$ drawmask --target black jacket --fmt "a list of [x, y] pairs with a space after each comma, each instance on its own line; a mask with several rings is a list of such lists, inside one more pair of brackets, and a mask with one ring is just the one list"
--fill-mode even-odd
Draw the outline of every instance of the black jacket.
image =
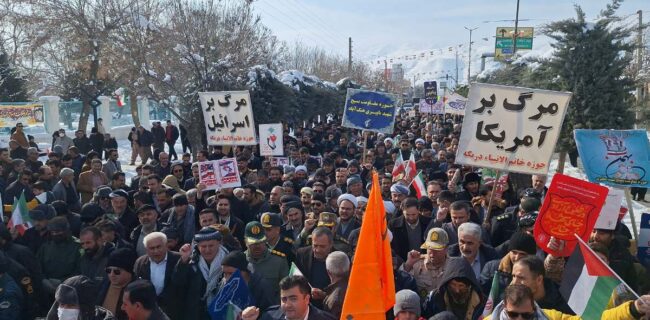
[[[182, 318], [182, 306], [179, 302], [178, 295], [180, 293], [175, 284], [173, 283], [172, 278], [177, 265], [180, 259], [180, 254], [172, 251], [168, 251], [165, 273], [164, 286], [163, 290], [158, 297], [158, 304], [163, 311], [170, 317], [174, 319], [178, 319]], [[151, 281], [151, 274], [150, 269], [151, 263], [148, 256], [144, 255], [137, 259], [134, 265], [134, 277]]]
[[441, 284], [439, 288], [431, 292], [427, 297], [424, 304], [423, 317], [428, 318], [436, 314], [447, 310], [445, 299], [445, 295], [447, 290], [447, 285], [452, 279], [465, 278], [471, 285], [471, 290], [479, 296], [480, 302], [474, 309], [472, 313], [472, 319], [478, 319], [483, 311], [486, 300], [485, 296], [482, 294], [480, 286], [469, 263], [463, 258], [449, 257], [446, 263], [441, 280]]
[[[317, 308], [312, 304], [310, 304], [309, 309], [309, 313], [307, 319], [312, 320], [332, 320], [337, 319], [333, 315]], [[262, 315], [261, 320], [275, 320], [286, 319], [284, 314], [280, 307], [281, 306], [273, 306], [266, 312]]]
[[[408, 226], [403, 215], [402, 215], [393, 219], [389, 222], [388, 227], [393, 235], [393, 239], [391, 242], [391, 246], [395, 253], [401, 257], [405, 261], [407, 260], [407, 256], [409, 251]], [[419, 223], [421, 234], [419, 239], [423, 242], [426, 236], [427, 228], [431, 220], [431, 218], [420, 215], [419, 218]]]
[[[488, 262], [499, 258], [496, 251], [493, 247], [483, 244], [481, 244], [479, 248], [479, 259], [482, 271]], [[448, 257], [461, 257], [461, 253], [459, 247], [457, 243], [448, 246]]]

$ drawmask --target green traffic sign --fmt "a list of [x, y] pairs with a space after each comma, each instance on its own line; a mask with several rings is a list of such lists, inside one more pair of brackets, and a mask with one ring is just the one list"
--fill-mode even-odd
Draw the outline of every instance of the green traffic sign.
[[[510, 37], [497, 37], [495, 46], [499, 49], [508, 48], [512, 48], [513, 44], [513, 39]], [[533, 38], [517, 38], [517, 49], [532, 49], [533, 42]]]

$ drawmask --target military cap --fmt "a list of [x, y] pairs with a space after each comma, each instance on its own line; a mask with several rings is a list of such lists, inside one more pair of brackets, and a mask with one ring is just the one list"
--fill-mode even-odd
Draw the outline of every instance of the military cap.
[[262, 215], [260, 221], [263, 227], [266, 228], [277, 227], [282, 226], [283, 222], [282, 218], [280, 215], [272, 213], [267, 212], [263, 214]]
[[443, 249], [448, 245], [449, 241], [448, 235], [446, 231], [440, 228], [431, 228], [428, 233], [424, 243], [422, 244], [421, 249], [430, 249], [439, 250]]
[[333, 227], [335, 226], [337, 221], [337, 217], [334, 213], [326, 212], [322, 212], [319, 216], [319, 220], [317, 224], [317, 227], [325, 226], [326, 227]]
[[259, 243], [266, 241], [266, 236], [264, 231], [263, 226], [260, 222], [255, 221], [251, 221], [246, 225], [245, 230], [245, 240], [247, 245]]

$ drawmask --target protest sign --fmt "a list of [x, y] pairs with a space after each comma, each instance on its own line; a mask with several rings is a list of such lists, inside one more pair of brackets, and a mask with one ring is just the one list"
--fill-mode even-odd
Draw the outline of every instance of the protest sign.
[[26, 104], [22, 105], [4, 105], [0, 106], [0, 127], [13, 127], [19, 122], [25, 125], [33, 125], [44, 122], [44, 115], [43, 106], [39, 104]]
[[533, 174], [546, 174], [561, 128], [567, 105], [570, 99], [571, 93], [477, 83], [471, 86], [455, 163], [464, 165], [493, 168], [506, 171]]
[[418, 109], [421, 114], [428, 114], [432, 112], [432, 105], [427, 102], [426, 99], [422, 99], [419, 103], [419, 109]]
[[650, 267], [650, 213], [643, 213], [641, 217], [641, 222], [639, 232], [639, 237], [637, 243], [638, 247], [637, 252], [637, 256], [640, 262], [646, 267]]
[[601, 210], [595, 225], [595, 228], [599, 229], [614, 230], [618, 219], [622, 201], [624, 196], [624, 191], [620, 189], [610, 188], [604, 205]]
[[426, 81], [423, 83], [425, 100], [427, 100], [427, 103], [432, 105], [436, 103], [438, 101], [437, 86], [437, 82], [435, 81]]
[[445, 113], [444, 109], [445, 105], [443, 100], [441, 99], [437, 101], [431, 106], [431, 114], [443, 114]]
[[285, 165], [290, 165], [290, 161], [288, 157], [275, 157], [271, 158], [271, 166], [273, 167], [278, 166], [282, 168]]
[[263, 156], [280, 156], [284, 155], [283, 142], [283, 128], [281, 122], [276, 124], [259, 124], [260, 150], [260, 154]]
[[613, 186], [628, 187], [648, 187], [650, 167], [650, 144], [645, 130], [583, 130], [579, 129], [574, 131], [574, 135], [580, 157], [589, 181]]
[[212, 145], [256, 145], [255, 128], [252, 111], [252, 105], [248, 91], [224, 91], [222, 92], [200, 92], [199, 97], [204, 117], [208, 144]]
[[459, 115], [464, 115], [466, 106], [467, 100], [466, 98], [456, 93], [452, 93], [446, 98], [445, 109], [445, 113]]
[[206, 190], [217, 190], [219, 187], [217, 172], [215, 169], [215, 165], [216, 165], [215, 161], [208, 161], [204, 162], [199, 162], [198, 166], [199, 170], [199, 181], [206, 186]]
[[342, 123], [342, 126], [350, 128], [370, 131], [388, 134], [392, 134], [394, 127], [396, 112], [396, 106], [397, 98], [391, 94], [355, 89], [348, 89]]
[[[602, 186], [558, 173], [554, 175], [534, 227], [534, 235], [538, 246], [548, 253], [565, 257], [570, 255], [577, 243], [576, 234], [584, 240], [587, 241], [607, 197], [608, 189]], [[562, 251], [556, 252], [547, 247], [551, 237], [567, 242]]]
[[216, 190], [224, 188], [232, 188], [241, 186], [241, 181], [236, 159], [234, 158], [228, 158], [224, 159], [216, 160], [213, 161], [199, 162], [199, 181], [206, 186], [206, 190]]

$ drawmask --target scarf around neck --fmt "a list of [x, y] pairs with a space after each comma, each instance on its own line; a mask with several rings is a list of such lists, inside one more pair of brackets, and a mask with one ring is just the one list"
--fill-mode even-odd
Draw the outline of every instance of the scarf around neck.
[[200, 257], [198, 261], [198, 267], [203, 277], [206, 282], [206, 290], [202, 298], [205, 300], [208, 306], [216, 296], [220, 281], [223, 275], [221, 264], [225, 256], [228, 252], [225, 247], [221, 246], [218, 253], [209, 266], [204, 258]]

